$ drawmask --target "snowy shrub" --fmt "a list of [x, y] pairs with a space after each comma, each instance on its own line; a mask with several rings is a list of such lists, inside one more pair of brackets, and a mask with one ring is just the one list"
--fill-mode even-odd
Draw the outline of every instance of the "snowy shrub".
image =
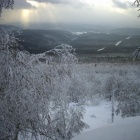
[[133, 58], [134, 60], [139, 59], [140, 55], [140, 47], [137, 48], [139, 49], [136, 49], [133, 53]]
[[121, 90], [117, 98], [118, 102], [118, 104], [116, 112], [117, 114], [121, 114], [122, 117], [125, 117], [136, 116], [140, 115], [140, 92], [139, 83], [135, 83], [131, 82], [132, 83], [126, 83], [125, 87]]
[[104, 88], [104, 92], [105, 98], [109, 99], [111, 102], [111, 99], [114, 93], [114, 95], [115, 99], [118, 95], [120, 91], [123, 87], [123, 85], [124, 87], [123, 82], [121, 77], [117, 75], [118, 76], [113, 75], [109, 77], [108, 77], [105, 82]]
[[79, 81], [81, 80], [77, 77], [78, 78], [74, 77], [76, 78], [72, 79], [70, 86], [67, 93], [69, 97], [70, 102], [76, 102], [74, 103], [84, 104], [84, 103], [87, 99], [88, 94], [87, 96], [87, 90], [90, 90], [88, 89], [87, 89], [86, 84], [85, 86], [84, 81]]

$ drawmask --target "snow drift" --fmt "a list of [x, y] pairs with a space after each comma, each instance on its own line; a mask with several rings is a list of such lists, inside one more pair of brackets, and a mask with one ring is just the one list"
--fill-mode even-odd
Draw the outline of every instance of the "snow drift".
[[114, 123], [110, 125], [93, 130], [86, 132], [72, 139], [73, 140], [140, 140], [140, 117], [131, 117], [133, 118], [128, 118], [119, 122], [120, 123]]

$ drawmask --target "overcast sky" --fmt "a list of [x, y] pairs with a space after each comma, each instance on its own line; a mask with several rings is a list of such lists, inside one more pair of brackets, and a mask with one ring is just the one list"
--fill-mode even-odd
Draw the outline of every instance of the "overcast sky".
[[2, 19], [1, 22], [10, 23], [18, 22], [22, 22], [23, 24], [27, 25], [32, 22], [42, 23], [45, 22], [52, 22], [56, 24], [61, 22], [68, 23], [75, 23], [101, 25], [115, 26], [130, 27], [140, 27], [140, 21], [137, 17], [140, 13], [140, 12], [136, 11], [139, 10], [134, 6], [133, 5], [134, 0], [35, 0], [37, 1], [31, 0], [15, 0], [15, 4], [13, 10], [4, 10], [2, 15]]

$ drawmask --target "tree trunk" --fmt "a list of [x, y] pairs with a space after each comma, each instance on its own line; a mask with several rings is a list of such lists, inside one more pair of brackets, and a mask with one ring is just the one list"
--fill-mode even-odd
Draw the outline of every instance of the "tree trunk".
[[13, 140], [18, 140], [19, 128], [19, 123], [16, 128], [15, 135]]
[[112, 103], [112, 124], [114, 121], [114, 92], [112, 92], [112, 99], [111, 97]]

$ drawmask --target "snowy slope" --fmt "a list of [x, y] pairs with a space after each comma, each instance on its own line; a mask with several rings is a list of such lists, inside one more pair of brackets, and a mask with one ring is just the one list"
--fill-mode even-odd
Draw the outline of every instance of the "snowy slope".
[[[110, 101], [106, 101], [105, 100], [101, 101], [98, 105], [89, 105], [85, 106], [85, 110], [84, 119], [83, 119], [85, 123], [89, 125], [90, 127], [87, 129], [83, 130], [83, 132], [88, 131], [99, 128], [103, 126], [105, 126], [109, 124], [112, 124], [111, 119], [111, 103]], [[125, 120], [120, 116], [116, 116], [115, 114], [114, 118], [114, 122], [116, 122], [116, 123], [122, 120]], [[117, 103], [115, 101], [115, 107]]]
[[80, 135], [72, 139], [73, 140], [140, 140], [140, 117], [135, 117], [133, 118], [128, 118], [124, 120], [117, 123], [112, 123], [114, 124], [107, 125], [103, 127], [93, 130], [83, 133]]

